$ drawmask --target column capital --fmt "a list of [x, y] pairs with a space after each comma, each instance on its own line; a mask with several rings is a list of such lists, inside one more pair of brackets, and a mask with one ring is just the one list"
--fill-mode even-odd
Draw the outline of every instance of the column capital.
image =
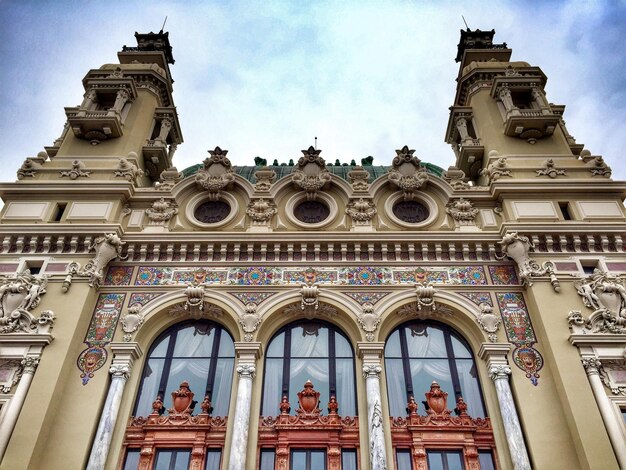
[[114, 377], [119, 377], [123, 376], [127, 379], [136, 359], [140, 357], [143, 353], [137, 342], [114, 342], [109, 344], [112, 352], [113, 352], [113, 358], [109, 372]]
[[380, 365], [370, 364], [365, 364], [362, 369], [364, 378], [379, 378], [380, 375], [382, 371], [382, 367]]
[[582, 364], [588, 376], [595, 375], [599, 375], [602, 365], [601, 361], [594, 357], [590, 357], [581, 359]]
[[253, 361], [259, 358], [262, 354], [262, 342], [235, 342], [234, 344], [235, 350], [237, 357], [241, 359], [245, 358], [253, 360]]
[[22, 373], [24, 374], [28, 373], [29, 374], [34, 374], [36, 369], [38, 366], [40, 361], [39, 357], [28, 356], [21, 360]]
[[109, 369], [109, 373], [115, 378], [121, 378], [125, 380], [129, 379], [131, 367], [127, 364], [117, 364], [113, 363]]
[[510, 366], [501, 364], [495, 365], [495, 364], [490, 366], [489, 371], [489, 375], [491, 380], [495, 381], [501, 379], [507, 380], [509, 375], [512, 373]]
[[236, 371], [240, 378], [248, 378], [252, 379], [255, 377], [256, 373], [256, 368], [254, 365], [250, 364], [241, 364], [237, 366]]

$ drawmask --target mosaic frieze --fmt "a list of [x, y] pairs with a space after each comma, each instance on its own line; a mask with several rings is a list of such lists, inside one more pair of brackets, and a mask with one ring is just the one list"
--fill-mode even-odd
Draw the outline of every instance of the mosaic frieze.
[[265, 267], [207, 268], [163, 267], [139, 266], [134, 284], [140, 286], [206, 284], [218, 284], [251, 286], [305, 284], [370, 286], [381, 285], [395, 285], [423, 283], [433, 284], [486, 285], [487, 279], [484, 266], [455, 266], [423, 267], [416, 268], [400, 267], [351, 266], [342, 268], [324, 267], [313, 269], [309, 267]]
[[99, 369], [105, 364], [107, 357], [107, 353], [105, 346], [112, 341], [119, 318], [124, 300], [126, 294], [110, 293], [99, 295], [84, 341], [88, 348], [81, 352], [77, 360], [77, 366], [81, 372], [80, 376], [84, 386], [93, 376], [95, 371]]
[[242, 293], [232, 292], [230, 294], [235, 297], [243, 303], [247, 305], [252, 304], [258, 305], [270, 297], [277, 293], [275, 292], [248, 292]]
[[391, 292], [345, 292], [345, 294], [357, 302], [361, 305], [368, 304], [375, 305], [379, 301]]
[[493, 284], [498, 285], [519, 285], [519, 281], [517, 275], [513, 266], [501, 265], [494, 266], [490, 265], [488, 268]]
[[477, 305], [485, 303], [493, 307], [493, 303], [489, 292], [460, 292], [459, 294], [467, 298]]
[[516, 346], [512, 353], [513, 361], [520, 369], [524, 371], [533, 384], [537, 386], [539, 376], [538, 371], [543, 367], [543, 359], [541, 355], [533, 346], [537, 341], [526, 306], [521, 293], [497, 293], [496, 296], [508, 340]]
[[111, 266], [108, 270], [104, 280], [104, 286], [126, 286], [131, 284], [133, 270], [133, 266]]
[[142, 306], [146, 305], [149, 302], [162, 295], [162, 293], [132, 293], [129, 302], [129, 307], [138, 304]]

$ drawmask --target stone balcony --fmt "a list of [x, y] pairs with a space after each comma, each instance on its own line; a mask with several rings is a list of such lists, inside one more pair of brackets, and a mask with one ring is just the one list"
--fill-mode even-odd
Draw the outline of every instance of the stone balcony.
[[104, 140], [121, 137], [123, 134], [123, 125], [120, 113], [113, 109], [105, 110], [86, 110], [79, 107], [64, 108], [68, 120], [69, 126], [72, 130], [77, 138], [88, 140], [95, 145]]
[[544, 108], [540, 109], [520, 109], [514, 108], [507, 111], [504, 127], [504, 134], [511, 137], [517, 137], [528, 140], [531, 143], [539, 139], [553, 134], [560, 120], [560, 116], [552, 112], [552, 110]]

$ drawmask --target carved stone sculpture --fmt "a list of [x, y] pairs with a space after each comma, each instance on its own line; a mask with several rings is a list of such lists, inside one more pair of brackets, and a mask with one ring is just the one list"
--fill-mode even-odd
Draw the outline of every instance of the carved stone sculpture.
[[542, 165], [541, 169], [535, 170], [538, 176], [547, 176], [554, 179], [558, 176], [562, 175], [566, 175], [566, 169], [557, 169], [554, 161], [552, 158], [548, 158]]
[[358, 225], [369, 224], [374, 216], [377, 212], [373, 202], [368, 199], [360, 198], [357, 200], [351, 200], [346, 207], [346, 212], [353, 220]]
[[362, 305], [362, 312], [357, 315], [357, 320], [359, 324], [363, 330], [366, 334], [366, 340], [370, 342], [374, 341], [375, 336], [374, 334], [380, 322], [380, 318], [374, 311], [374, 306], [370, 303], [366, 303]]
[[209, 199], [215, 201], [219, 200], [220, 194], [228, 185], [234, 182], [235, 177], [230, 160], [226, 157], [228, 150], [222, 150], [219, 146], [209, 152], [210, 156], [203, 161], [203, 166], [196, 175], [195, 180], [198, 185], [209, 193]]
[[534, 248], [534, 244], [525, 236], [521, 236], [516, 232], [508, 232], [499, 243], [502, 246], [503, 256], [496, 255], [497, 259], [503, 259], [507, 256], [515, 261], [518, 267], [519, 272], [519, 276], [524, 286], [532, 286], [532, 278], [538, 276], [549, 275], [551, 284], [556, 292], [560, 292], [560, 284], [554, 271], [554, 265], [548, 261], [540, 265], [529, 257], [528, 252]]
[[182, 179], [182, 175], [178, 171], [176, 167], [171, 167], [161, 172], [160, 177], [160, 181], [153, 183], [156, 190], [163, 191], [171, 191], [176, 184]]
[[163, 197], [153, 203], [151, 207], [145, 210], [145, 212], [149, 220], [151, 225], [164, 225], [179, 212], [178, 206], [174, 201], [166, 200]]
[[34, 159], [32, 158], [27, 158], [20, 167], [17, 172], [17, 176], [18, 180], [22, 180], [25, 177], [34, 177], [37, 172], [41, 170], [41, 166], [38, 160], [43, 160], [39, 158]]
[[369, 188], [369, 182], [370, 173], [361, 166], [357, 166], [347, 174], [350, 184], [351, 182], [352, 187], [355, 192], [366, 192]]
[[317, 150], [311, 146], [306, 150], [302, 150], [303, 155], [299, 160], [292, 174], [292, 180], [295, 185], [306, 192], [307, 200], [313, 200], [317, 197], [317, 192], [329, 183], [332, 179], [332, 175], [326, 167], [324, 159], [319, 156], [322, 150]]
[[184, 310], [190, 311], [199, 310], [201, 313], [204, 309], [204, 286], [198, 285], [190, 285], [185, 289], [185, 294], [187, 298], [184, 305]]
[[[144, 171], [139, 168], [131, 161], [123, 157], [119, 159], [118, 166], [114, 170], [114, 176], [124, 178], [128, 181], [136, 183], [138, 178], [144, 175]], [[133, 152], [129, 153], [129, 157], [137, 157], [137, 155]]]
[[463, 226], [475, 225], [475, 219], [479, 211], [474, 207], [472, 202], [463, 198], [462, 198], [448, 202], [446, 206], [446, 211], [454, 220], [456, 225]]
[[497, 337], [496, 332], [497, 332], [501, 322], [501, 317], [493, 313], [493, 307], [488, 304], [483, 302], [479, 306], [480, 312], [477, 318], [477, 321], [481, 328], [488, 334], [488, 338], [490, 342], [497, 342]]
[[54, 314], [50, 311], [44, 311], [39, 318], [33, 317], [31, 311], [40, 304], [41, 296], [46, 293], [47, 277], [32, 275], [28, 270], [12, 277], [4, 277], [0, 279], [0, 333], [25, 333], [46, 332], [55, 319]]
[[261, 322], [261, 318], [256, 311], [257, 305], [253, 303], [247, 303], [245, 312], [240, 316], [239, 322], [244, 332], [244, 340], [249, 343], [253, 338], [253, 334], [257, 329]]
[[70, 170], [62, 171], [60, 173], [61, 177], [68, 177], [72, 180], [75, 180], [80, 177], [90, 177], [91, 171], [87, 171], [85, 165], [82, 161], [78, 160], [74, 160], [72, 163], [72, 167]]
[[62, 285], [62, 292], [66, 294], [69, 290], [72, 283], [73, 277], [80, 273], [80, 264], [76, 262], [70, 262], [66, 269], [67, 273]]
[[465, 181], [466, 177], [465, 172], [451, 165], [446, 172], [445, 170], [442, 175], [443, 179], [449, 183], [452, 188], [456, 190], [460, 190], [469, 189], [470, 185]]
[[106, 234], [102, 237], [97, 237], [89, 247], [89, 252], [93, 249], [96, 253], [95, 257], [86, 264], [80, 274], [90, 277], [89, 286], [99, 288], [103, 275], [103, 271], [109, 262], [117, 258], [124, 259], [121, 255], [124, 243], [115, 233]]
[[428, 173], [425, 168], [421, 166], [420, 159], [413, 155], [416, 150], [410, 149], [405, 145], [402, 149], [396, 150], [396, 156], [392, 162], [392, 168], [389, 170], [388, 177], [389, 182], [401, 189], [405, 200], [411, 200], [415, 198], [415, 192], [426, 185], [429, 179]]
[[622, 280], [596, 269], [592, 275], [578, 281], [574, 284], [585, 305], [593, 311], [586, 320], [580, 311], [572, 311], [568, 316], [568, 322], [574, 327], [583, 327], [591, 330], [595, 333], [611, 333], [622, 334], [626, 333], [626, 289]]
[[250, 201], [245, 212], [249, 215], [253, 222], [263, 224], [269, 222], [272, 217], [278, 212], [275, 203], [267, 200], [263, 198], [259, 198]]
[[321, 412], [319, 405], [320, 392], [315, 390], [311, 381], [308, 379], [304, 385], [304, 389], [297, 393], [299, 403], [299, 407], [296, 411], [297, 415], [302, 418], [315, 418], [319, 416]]
[[133, 335], [142, 325], [144, 320], [144, 316], [142, 312], [142, 304], [136, 303], [128, 308], [127, 314], [121, 318], [120, 323], [124, 332], [123, 338], [125, 342], [131, 342]]
[[436, 311], [436, 304], [434, 298], [435, 292], [435, 288], [430, 284], [416, 284], [417, 304], [417, 309], [422, 311], [422, 308], [432, 311]]
[[487, 177], [491, 183], [504, 176], [511, 177], [511, 167], [508, 165], [506, 157], [500, 157], [485, 168], [480, 170], [479, 174]]
[[589, 170], [593, 176], [601, 176], [609, 178], [611, 176], [612, 172], [611, 168], [607, 165], [602, 156], [594, 156], [587, 164]]
[[255, 186], [255, 191], [262, 192], [268, 192], [270, 189], [273, 182], [276, 177], [276, 172], [272, 170], [265, 168], [255, 171], [254, 176], [256, 181]]

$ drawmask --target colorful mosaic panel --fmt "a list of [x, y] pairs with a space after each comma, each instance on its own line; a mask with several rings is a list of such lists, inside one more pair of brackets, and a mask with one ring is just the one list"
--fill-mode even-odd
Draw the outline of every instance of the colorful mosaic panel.
[[133, 266], [111, 266], [108, 270], [104, 280], [104, 286], [123, 286], [130, 285], [133, 271]]
[[247, 268], [239, 268], [229, 271], [229, 279], [232, 283], [240, 285], [269, 285], [279, 283], [281, 279], [280, 280], [281, 271], [275, 268], [255, 267], [251, 267]]
[[100, 294], [84, 342], [90, 346], [98, 345], [102, 346], [108, 343], [112, 340], [125, 296], [125, 294], [118, 294], [110, 293], [108, 294]]
[[401, 268], [395, 269], [393, 273], [395, 282], [402, 284], [406, 283], [413, 284], [417, 283], [428, 284], [446, 284], [483, 285], [487, 284], [483, 266], [451, 266], [449, 267], [432, 267], [412, 269]]
[[343, 292], [345, 294], [353, 299], [361, 305], [368, 303], [374, 305], [379, 301], [391, 292]]
[[513, 266], [504, 266], [500, 265], [496, 266], [490, 265], [488, 267], [489, 271], [493, 284], [498, 285], [519, 285], [519, 283], [515, 269]]
[[536, 339], [524, 301], [522, 293], [498, 293], [496, 294], [506, 333], [510, 342], [516, 345], [534, 343]]
[[316, 283], [325, 284], [338, 282], [338, 273], [336, 269], [313, 269], [309, 268], [304, 270], [284, 270], [282, 274], [282, 279], [284, 283], [296, 283], [300, 284], [305, 283]]
[[391, 283], [392, 275], [391, 270], [387, 268], [382, 268], [363, 266], [364, 267], [348, 268], [344, 268], [339, 271], [339, 278], [342, 283], [353, 285], [374, 285], [387, 284]]
[[152, 300], [162, 295], [162, 293], [132, 293], [129, 302], [129, 307], [136, 304], [143, 306]]
[[157, 285], [168, 284], [171, 278], [173, 272], [172, 268], [156, 267], [139, 267], [136, 280], [135, 281], [135, 285], [142, 285], [146, 286], [151, 285]]
[[538, 380], [540, 376], [537, 372], [543, 367], [543, 359], [540, 353], [534, 348], [530, 346], [526, 347], [518, 347], [513, 351], [512, 355], [514, 363], [522, 370], [526, 372], [526, 377], [530, 379], [534, 386], [538, 385]]
[[84, 342], [88, 347], [81, 352], [77, 360], [77, 365], [81, 373], [82, 385], [86, 385], [96, 370], [100, 369], [105, 364], [107, 357], [107, 352], [104, 347], [113, 339], [125, 297], [125, 294], [111, 293], [99, 295], [93, 315], [86, 334]]
[[487, 284], [485, 272], [483, 266], [464, 266], [462, 267], [453, 267], [449, 268], [449, 272], [451, 283], [456, 283], [470, 285], [485, 285]]
[[489, 292], [460, 292], [459, 294], [467, 298], [477, 305], [484, 303], [492, 306], [493, 305], [491, 297]]
[[241, 293], [231, 292], [230, 294], [237, 298], [243, 303], [247, 305], [251, 303], [257, 305], [268, 299], [270, 297], [277, 293], [275, 292], [247, 292]]

